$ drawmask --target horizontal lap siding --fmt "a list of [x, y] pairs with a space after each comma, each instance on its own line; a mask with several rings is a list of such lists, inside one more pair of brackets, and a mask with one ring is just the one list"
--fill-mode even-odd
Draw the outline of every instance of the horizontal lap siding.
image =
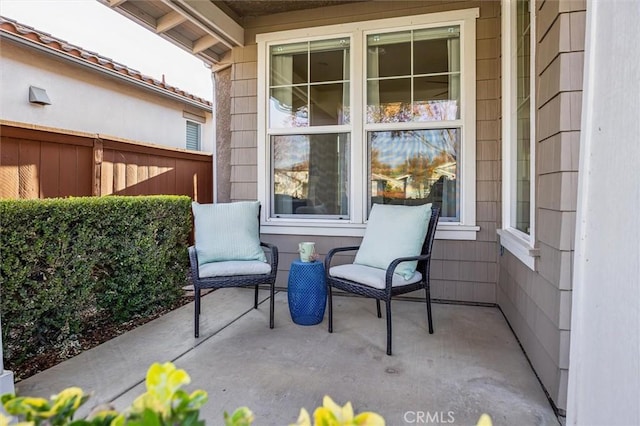
[[[426, 2], [385, 1], [352, 4], [248, 19], [245, 21], [247, 46], [233, 49], [232, 55], [230, 124], [231, 175], [231, 200], [255, 200], [257, 196], [257, 58], [256, 34], [297, 28], [438, 12], [475, 7], [480, 7], [480, 17], [477, 22], [477, 207], [477, 222], [481, 229], [477, 236], [477, 241], [457, 241], [435, 240], [432, 268], [432, 294], [434, 298], [450, 300], [489, 303], [497, 303], [496, 292], [498, 247], [495, 229], [500, 219], [500, 124], [499, 120], [500, 106], [500, 16], [500, 3], [487, 1]], [[298, 257], [297, 242], [309, 239], [316, 242], [320, 253], [325, 254], [332, 246], [358, 244], [361, 239], [309, 236], [265, 235], [263, 239], [277, 244], [281, 253], [278, 280], [279, 285], [286, 284], [289, 266], [292, 260]]]
[[566, 409], [571, 305], [571, 272], [574, 240], [581, 111], [585, 13], [585, 1], [552, 1], [537, 2], [536, 26], [537, 46], [535, 69], [537, 90], [536, 159], [537, 192], [536, 197], [536, 244], [541, 254], [536, 263], [536, 272], [532, 271], [507, 252], [500, 257], [499, 268], [498, 302], [520, 340], [542, 382], [556, 405], [561, 411]]

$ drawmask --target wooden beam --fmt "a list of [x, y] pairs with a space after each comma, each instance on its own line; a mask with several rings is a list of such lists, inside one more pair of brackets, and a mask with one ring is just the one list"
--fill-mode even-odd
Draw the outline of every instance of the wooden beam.
[[187, 20], [187, 18], [176, 11], [171, 11], [157, 19], [155, 31], [158, 33], [163, 33], [173, 28]]
[[109, 6], [112, 8], [118, 7], [119, 6], [128, 0], [108, 0]]
[[219, 8], [211, 1], [191, 0], [161, 0], [165, 2], [169, 1], [183, 6], [189, 11], [189, 15], [197, 19], [193, 20], [205, 23], [208, 30], [220, 35], [223, 42], [230, 48], [244, 45], [244, 28]]
[[192, 54], [197, 54], [201, 52], [218, 43], [221, 40], [208, 34], [194, 41], [192, 49]]

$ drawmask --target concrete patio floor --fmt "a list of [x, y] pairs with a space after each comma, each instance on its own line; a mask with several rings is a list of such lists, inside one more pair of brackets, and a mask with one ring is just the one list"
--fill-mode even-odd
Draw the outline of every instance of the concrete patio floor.
[[351, 401], [356, 412], [375, 410], [386, 419], [387, 425], [436, 424], [474, 425], [483, 412], [490, 413], [495, 425], [559, 425], [558, 421], [538, 381], [498, 308], [442, 304], [433, 304], [435, 334], [428, 335], [424, 303], [400, 300], [392, 302], [394, 356], [386, 356], [385, 319], [377, 319], [373, 300], [342, 296], [334, 298], [334, 334], [327, 333], [327, 318], [317, 326], [299, 326], [292, 322], [288, 309], [286, 292], [276, 293], [274, 330], [268, 329], [268, 303], [263, 296], [258, 310], [252, 309], [253, 291], [246, 289], [222, 289], [204, 297], [201, 318], [201, 338], [193, 338], [193, 303], [189, 304], [125, 334], [16, 384], [17, 394], [48, 397], [69, 386], [79, 386], [93, 394], [81, 415], [97, 404], [109, 402], [122, 410], [144, 391], [144, 376], [150, 363], [172, 361], [190, 374], [192, 381], [186, 390], [203, 389], [209, 393], [209, 402], [203, 407], [202, 414], [208, 425], [223, 425], [222, 413], [246, 405], [255, 413], [255, 425], [286, 425], [295, 421], [302, 406], [310, 412], [321, 404], [323, 395], [329, 394], [339, 405]]

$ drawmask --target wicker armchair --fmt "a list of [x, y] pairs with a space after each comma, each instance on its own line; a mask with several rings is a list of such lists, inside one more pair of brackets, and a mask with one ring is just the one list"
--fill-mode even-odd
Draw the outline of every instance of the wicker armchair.
[[[384, 301], [386, 305], [387, 339], [387, 355], [392, 355], [392, 330], [391, 303], [392, 297], [422, 289], [426, 292], [426, 304], [429, 333], [433, 335], [433, 329], [429, 280], [431, 253], [437, 224], [439, 219], [440, 209], [434, 206], [431, 211], [431, 215], [426, 235], [420, 255], [413, 257], [404, 257], [393, 260], [389, 265], [386, 271], [380, 270], [366, 266], [359, 266], [363, 277], [372, 272], [374, 277], [379, 277], [379, 286], [374, 286], [363, 283], [358, 279], [349, 279], [332, 276], [331, 263], [335, 254], [348, 251], [357, 251], [361, 246], [338, 247], [330, 250], [325, 258], [325, 267], [328, 292], [328, 332], [333, 333], [333, 316], [332, 289], [336, 288], [340, 290], [362, 296], [376, 299], [378, 318], [381, 318], [381, 312], [380, 301]], [[409, 280], [406, 284], [394, 272], [400, 262], [418, 260], [416, 272], [419, 272], [420, 276], [416, 275], [414, 280]]]
[[269, 324], [270, 328], [274, 329], [274, 299], [275, 285], [278, 263], [278, 250], [276, 246], [268, 243], [260, 242], [260, 246], [265, 252], [268, 262], [255, 261], [225, 261], [209, 263], [199, 266], [197, 250], [194, 245], [188, 248], [195, 301], [194, 318], [194, 336], [199, 338], [199, 317], [201, 310], [201, 289], [215, 289], [235, 287], [255, 287], [254, 310], [258, 308], [258, 292], [260, 285], [268, 285], [270, 290], [270, 317]]

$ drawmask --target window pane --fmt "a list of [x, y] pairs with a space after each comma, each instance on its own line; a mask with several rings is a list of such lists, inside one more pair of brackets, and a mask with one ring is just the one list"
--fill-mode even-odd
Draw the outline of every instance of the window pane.
[[272, 216], [292, 215], [304, 215], [348, 217], [348, 193], [350, 134], [346, 133], [333, 133], [335, 134], [291, 135], [271, 136], [273, 175], [272, 187], [273, 193]]
[[383, 34], [369, 35], [367, 38], [367, 77], [372, 78], [380, 78], [398, 76], [408, 76], [411, 72], [411, 33], [407, 31], [406, 32]]
[[516, 181], [516, 209], [515, 228], [523, 232], [529, 234], [530, 230], [530, 162], [530, 105], [528, 101], [521, 105], [517, 112], [517, 136]]
[[310, 126], [349, 124], [349, 111], [344, 109], [345, 105], [349, 105], [349, 85], [341, 83], [332, 84], [312, 85], [310, 88]]
[[367, 122], [372, 123], [380, 123], [403, 122], [411, 121], [412, 117], [411, 110], [411, 78], [403, 78], [401, 79], [377, 80], [372, 80], [367, 83]]
[[460, 79], [459, 75], [439, 75], [428, 77], [418, 77], [414, 79], [414, 121], [454, 120], [459, 118], [459, 105]]
[[188, 121], [186, 123], [186, 148], [192, 150], [200, 150], [200, 124]]
[[278, 45], [271, 47], [271, 54], [269, 124], [269, 128], [286, 128], [316, 126], [350, 124], [349, 84], [350, 38], [339, 38], [326, 40]]
[[459, 221], [459, 187], [457, 157], [459, 150], [459, 129], [438, 129], [431, 130], [380, 131], [368, 132], [370, 194], [370, 204], [395, 204], [416, 205], [430, 203], [440, 206], [443, 220]]
[[414, 57], [413, 74], [426, 74], [456, 72], [460, 72], [460, 55], [459, 32], [460, 31], [451, 27], [451, 33], [445, 28], [440, 28], [418, 31], [415, 32], [414, 48]]
[[[416, 121], [455, 120], [460, 119], [460, 26], [451, 26], [393, 33], [368, 35], [367, 40], [367, 123], [384, 123]], [[412, 75], [414, 79], [402, 78], [392, 78]]]
[[531, 68], [530, 59], [530, 21], [528, 1], [519, 0], [517, 4], [517, 22], [516, 26], [517, 42], [517, 84], [516, 103], [517, 107], [516, 140], [516, 163], [515, 167], [516, 193], [515, 217], [513, 221], [517, 230], [530, 234], [530, 148], [531, 144], [530, 131], [531, 112], [530, 107], [531, 98], [530, 81]]
[[293, 87], [287, 87], [271, 89], [269, 106], [270, 127], [282, 127], [286, 128], [299, 127], [308, 127], [308, 107], [307, 86], [295, 86]]
[[336, 40], [318, 41], [310, 42], [310, 82], [319, 82], [340, 81], [349, 79], [349, 39], [334, 39]]
[[271, 47], [271, 72], [270, 85], [275, 86], [297, 84], [306, 83], [308, 80], [307, 64], [308, 46], [308, 42], [299, 43], [284, 45], [280, 45]]

